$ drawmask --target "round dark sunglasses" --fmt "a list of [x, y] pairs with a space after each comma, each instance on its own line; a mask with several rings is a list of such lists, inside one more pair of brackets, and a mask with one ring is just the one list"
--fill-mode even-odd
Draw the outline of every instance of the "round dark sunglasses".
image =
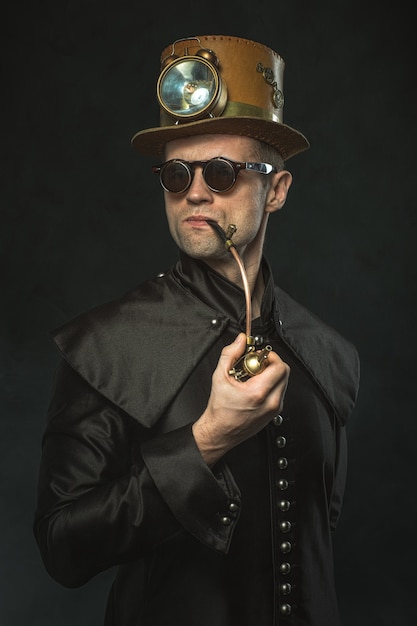
[[242, 170], [254, 171], [263, 174], [267, 174], [278, 171], [273, 165], [267, 163], [249, 162], [238, 162], [232, 161], [223, 157], [216, 157], [206, 161], [194, 161], [190, 162], [179, 159], [170, 160], [162, 164], [152, 166], [152, 172], [159, 175], [161, 184], [165, 191], [173, 193], [184, 193], [190, 186], [193, 179], [196, 166], [202, 167], [202, 174], [205, 182], [211, 191], [218, 192], [225, 192], [230, 190], [236, 182], [238, 174]]

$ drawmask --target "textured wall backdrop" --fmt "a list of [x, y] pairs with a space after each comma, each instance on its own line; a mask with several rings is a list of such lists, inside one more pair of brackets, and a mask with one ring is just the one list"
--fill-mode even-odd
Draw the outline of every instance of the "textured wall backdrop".
[[45, 574], [31, 531], [40, 445], [51, 381], [57, 357], [47, 332], [84, 309], [120, 294], [174, 262], [177, 254], [167, 232], [159, 183], [149, 172], [150, 162], [131, 151], [130, 138], [138, 129], [159, 123], [155, 93], [160, 51], [178, 37], [202, 34], [236, 35], [263, 42], [276, 50], [286, 59], [284, 121], [306, 133], [312, 149], [287, 163], [295, 178], [285, 209], [272, 218], [266, 250], [283, 288], [358, 345], [362, 362], [362, 386], [357, 408], [349, 424], [350, 464], [344, 511], [336, 537], [336, 572], [344, 626], [414, 626], [417, 622], [415, 585], [416, 523], [416, 415], [415, 323], [416, 277], [415, 68], [411, 60], [412, 22], [403, 2], [371, 4], [359, 0], [300, 2], [230, 0], [222, 5], [191, 2], [173, 3], [169, 9], [127, 0], [4, 0], [1, 21], [2, 110], [0, 235], [1, 247], [1, 407], [0, 626], [100, 626], [111, 573], [101, 575], [80, 590], [63, 589]]

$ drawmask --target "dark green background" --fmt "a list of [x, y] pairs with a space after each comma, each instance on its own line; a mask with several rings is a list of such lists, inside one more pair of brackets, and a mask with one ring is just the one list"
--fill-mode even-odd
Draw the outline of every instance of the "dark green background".
[[266, 251], [283, 288], [358, 345], [362, 363], [362, 385], [357, 407], [348, 426], [350, 462], [345, 504], [336, 539], [336, 573], [344, 626], [413, 626], [417, 623], [416, 582], [416, 406], [415, 331], [416, 269], [415, 65], [412, 42], [415, 37], [413, 20], [405, 3], [352, 1], [266, 2], [172, 3], [168, 8], [155, 3], [102, 0], [53, 1], [5, 0], [1, 10], [1, 229], [1, 407], [0, 626], [100, 626], [110, 577], [106, 573], [79, 590], [62, 589], [44, 571], [31, 531], [41, 439], [53, 370], [58, 357], [47, 332], [84, 309], [118, 295], [171, 264], [177, 257], [165, 224], [162, 196], [158, 181], [149, 172], [150, 161], [132, 152], [129, 139], [138, 129], [159, 124], [155, 93], [160, 51], [176, 38], [201, 34], [236, 35], [263, 42], [278, 51], [286, 60], [284, 120], [307, 135], [312, 149], [287, 163], [295, 178], [285, 209], [271, 219]]

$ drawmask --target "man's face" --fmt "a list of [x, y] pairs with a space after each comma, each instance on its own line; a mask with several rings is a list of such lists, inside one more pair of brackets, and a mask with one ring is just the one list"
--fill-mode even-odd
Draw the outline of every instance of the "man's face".
[[[257, 245], [261, 226], [267, 218], [265, 203], [268, 187], [262, 179], [264, 175], [244, 170], [239, 173], [235, 185], [227, 192], [222, 193], [211, 191], [204, 181], [201, 167], [196, 167], [191, 186], [183, 193], [164, 192], [166, 212], [171, 235], [179, 248], [192, 257], [201, 259], [207, 262], [220, 260], [230, 256], [219, 236], [205, 220], [215, 220], [225, 231], [230, 223], [238, 227], [233, 240], [241, 255], [249, 245]], [[206, 135], [171, 141], [166, 146], [165, 161], [176, 158], [188, 161], [203, 161], [220, 156], [239, 162], [258, 161], [254, 151], [255, 141], [249, 138], [229, 135]]]

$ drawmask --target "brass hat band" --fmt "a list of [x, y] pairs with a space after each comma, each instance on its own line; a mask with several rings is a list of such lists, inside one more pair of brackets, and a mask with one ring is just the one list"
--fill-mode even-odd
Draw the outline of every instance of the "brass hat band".
[[[231, 102], [229, 101], [220, 117], [250, 117], [261, 118], [269, 121], [278, 122], [280, 121], [279, 117], [274, 114], [254, 105], [238, 102]], [[160, 126], [171, 126], [176, 124], [181, 125], [181, 122], [177, 122], [163, 110], [161, 110], [160, 119]]]

